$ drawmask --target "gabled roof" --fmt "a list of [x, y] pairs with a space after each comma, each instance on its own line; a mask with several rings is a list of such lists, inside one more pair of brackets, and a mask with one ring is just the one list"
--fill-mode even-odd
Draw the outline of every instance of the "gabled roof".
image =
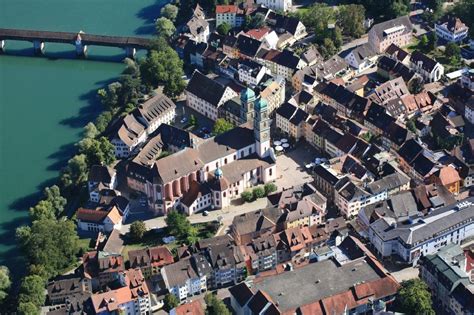
[[401, 62], [405, 60], [405, 58], [410, 54], [404, 50], [396, 45], [392, 43], [386, 50], [385, 53], [393, 57], [397, 60]]
[[90, 182], [105, 183], [110, 183], [112, 178], [115, 174], [115, 170], [112, 168], [107, 166], [101, 165], [93, 165], [89, 171], [88, 176], [88, 181]]
[[402, 16], [397, 18], [387, 21], [379, 23], [374, 25], [370, 31], [370, 32], [374, 32], [377, 37], [382, 40], [392, 32], [392, 31], [403, 30], [403, 34], [412, 33], [412, 25], [410, 21], [408, 16]]
[[216, 81], [211, 79], [197, 70], [193, 74], [193, 75], [186, 89], [189, 92], [217, 107], [225, 91], [226, 87]]
[[415, 65], [421, 64], [422, 69], [430, 73], [434, 70], [439, 63], [435, 60], [422, 53], [418, 51], [414, 51], [411, 56], [410, 60], [411, 62], [417, 64]]
[[241, 35], [238, 36], [236, 46], [240, 53], [245, 55], [249, 57], [255, 57], [262, 43], [259, 41], [250, 37], [241, 34]]
[[411, 139], [407, 141], [399, 148], [398, 155], [404, 159], [408, 164], [411, 164], [418, 155], [423, 152], [423, 148], [416, 140], [412, 139]]

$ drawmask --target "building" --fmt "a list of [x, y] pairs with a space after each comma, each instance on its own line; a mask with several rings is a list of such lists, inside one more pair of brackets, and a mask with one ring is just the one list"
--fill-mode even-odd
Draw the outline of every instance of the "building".
[[468, 71], [464, 71], [461, 77], [461, 85], [466, 88], [472, 91], [474, 90], [474, 69], [469, 69]]
[[216, 5], [215, 9], [216, 11], [216, 27], [223, 23], [227, 23], [233, 28], [241, 27], [245, 21], [245, 17], [243, 13], [237, 5]]
[[421, 75], [426, 82], [436, 82], [440, 80], [444, 73], [444, 66], [435, 60], [418, 51], [414, 51], [411, 56], [410, 60], [411, 68], [416, 72]]
[[426, 282], [432, 293], [433, 298], [446, 313], [455, 314], [471, 314], [474, 310], [474, 279], [471, 266], [474, 256], [472, 251], [469, 247], [464, 250], [458, 245], [451, 244], [442, 248], [436, 253], [421, 258], [420, 263], [420, 275], [424, 282]]
[[302, 68], [307, 64], [292, 52], [287, 50], [280, 51], [276, 50], [263, 51], [261, 56], [259, 56], [257, 60], [258, 60], [262, 63], [269, 69], [273, 76], [278, 77], [282, 77], [291, 82], [294, 72]]
[[376, 60], [378, 56], [370, 44], [366, 43], [353, 49], [345, 58], [348, 64], [355, 68], [357, 73], [363, 72], [364, 71], [376, 63]]
[[283, 11], [285, 12], [289, 10], [292, 6], [292, 0], [275, 0], [277, 1], [269, 0], [258, 0], [255, 2], [259, 5], [262, 5], [273, 10], [278, 11]]
[[170, 293], [176, 296], [181, 301], [185, 300], [186, 298], [207, 291], [207, 279], [213, 269], [205, 257], [201, 254], [195, 254], [190, 257], [180, 260], [173, 264], [168, 265], [163, 268], [161, 273], [165, 284]]
[[112, 190], [116, 188], [117, 181], [116, 180], [116, 172], [113, 168], [103, 165], [93, 165], [89, 171], [88, 176], [88, 183], [89, 197], [90, 201], [98, 203], [100, 199], [101, 194], [101, 190], [106, 189]]
[[297, 140], [304, 136], [304, 123], [310, 115], [302, 109], [287, 102], [279, 107], [276, 111], [276, 127], [284, 133], [293, 138]]
[[149, 290], [144, 277], [139, 269], [130, 269], [119, 274], [118, 280], [120, 287], [116, 289], [101, 293], [94, 293], [91, 298], [94, 314], [111, 314], [122, 313], [132, 315], [146, 315], [151, 313], [151, 300]]
[[372, 47], [376, 53], [382, 53], [392, 44], [402, 47], [407, 46], [411, 42], [412, 38], [412, 30], [413, 28], [408, 16], [402, 16], [397, 18], [377, 24], [373, 25], [368, 34], [368, 42]]
[[198, 43], [204, 42], [205, 44], [208, 40], [210, 35], [210, 29], [209, 24], [206, 20], [203, 10], [199, 7], [198, 3], [197, 6], [192, 17], [186, 24], [185, 28], [187, 31], [186, 35], [192, 40]]
[[247, 270], [244, 255], [240, 247], [232, 244], [221, 243], [219, 244], [212, 244], [207, 247], [206, 252], [213, 270], [207, 285], [212, 288], [218, 288], [230, 284], [236, 284], [244, 280], [246, 276]]
[[309, 264], [299, 268], [285, 270], [267, 277], [256, 278], [250, 288], [245, 282], [233, 287], [229, 290], [231, 294], [231, 303], [237, 315], [250, 314], [361, 314], [372, 312], [379, 312], [385, 310], [387, 304], [393, 301], [399, 287], [398, 283], [391, 276], [386, 274], [379, 262], [371, 256], [365, 256], [358, 251], [356, 258], [347, 253], [351, 259], [346, 256], [346, 261], [341, 263], [332, 258], [319, 262]]
[[226, 208], [232, 199], [239, 197], [244, 190], [257, 184], [270, 182], [276, 179], [275, 157], [270, 145], [270, 127], [267, 102], [263, 99], [256, 97], [254, 92], [247, 88], [241, 94], [241, 107], [240, 111], [242, 120], [248, 122], [222, 134], [195, 144], [191, 147], [154, 161], [142, 178], [141, 192], [147, 195], [150, 208], [157, 213], [166, 214], [170, 209], [175, 208], [190, 214], [203, 208], [205, 203], [216, 208]]
[[337, 182], [335, 186], [335, 204], [341, 212], [343, 216], [349, 219], [357, 216], [362, 207], [368, 203], [370, 195], [365, 191], [354, 184], [348, 177], [344, 177]]
[[90, 279], [77, 277], [61, 277], [61, 278], [50, 281], [47, 286], [48, 295], [48, 299], [51, 304], [62, 304], [67, 302], [68, 297], [78, 294], [82, 294], [84, 293], [90, 295], [92, 292], [92, 285]]
[[204, 309], [201, 302], [198, 300], [196, 300], [189, 303], [186, 303], [178, 306], [174, 308], [170, 311], [170, 315], [205, 315]]
[[173, 263], [174, 261], [173, 256], [167, 247], [163, 246], [157, 246], [153, 247], [144, 249], [130, 250], [128, 253], [130, 265], [130, 268], [136, 269], [140, 269], [143, 275], [147, 279], [153, 276], [159, 274], [162, 267]]
[[258, 85], [263, 78], [267, 71], [266, 67], [265, 67], [260, 64], [250, 60], [241, 60], [238, 65], [238, 75], [239, 81], [254, 88]]
[[76, 218], [79, 230], [83, 231], [98, 232], [104, 232], [109, 233], [116, 229], [121, 229], [123, 217], [119, 209], [115, 206], [110, 207], [112, 208], [106, 209], [101, 208], [97, 209], [93, 209], [79, 208], [76, 213]]
[[250, 272], [253, 274], [257, 274], [264, 271], [271, 270], [275, 269], [278, 262], [277, 242], [273, 234], [265, 234], [251, 240], [251, 241], [245, 248], [246, 253], [249, 258]]
[[279, 208], [273, 207], [247, 213], [234, 217], [230, 229], [230, 233], [234, 239], [237, 245], [245, 245], [251, 243], [253, 239], [255, 239], [265, 234], [271, 234], [282, 228], [282, 219], [283, 211]]
[[162, 124], [169, 124], [175, 119], [176, 113], [176, 106], [173, 101], [163, 94], [159, 94], [154, 96], [138, 106], [135, 110], [128, 114], [116, 124], [111, 137], [111, 142], [115, 148], [115, 153], [116, 157], [121, 158], [129, 157], [138, 146], [146, 141], [147, 137], [157, 129]]
[[238, 95], [229, 87], [224, 86], [216, 81], [208, 77], [196, 70], [188, 84], [185, 91], [186, 97], [186, 105], [214, 121], [218, 119], [218, 108], [224, 104], [228, 100]]
[[125, 269], [125, 264], [123, 258], [120, 254], [110, 253], [99, 251], [92, 251], [84, 254], [82, 258], [81, 275], [85, 278], [91, 280], [93, 291], [106, 285], [118, 278], [120, 273], [122, 273]]
[[431, 179], [433, 183], [438, 184], [444, 187], [451, 193], [456, 195], [459, 194], [460, 188], [462, 184], [462, 180], [458, 172], [454, 167], [449, 166], [445, 166], [431, 175]]
[[439, 248], [452, 243], [459, 244], [465, 239], [474, 235], [474, 198], [469, 198], [455, 204], [443, 207], [433, 211], [426, 216], [422, 218], [407, 221], [403, 223], [397, 223], [394, 219], [388, 218], [381, 218], [370, 225], [369, 232], [369, 238], [371, 243], [378, 254], [382, 257], [389, 257], [395, 255], [403, 262], [416, 265], [420, 257], [433, 254], [438, 251]]
[[441, 20], [435, 24], [435, 31], [438, 37], [446, 41], [451, 42], [458, 43], [464, 40], [468, 36], [469, 28], [458, 18], [454, 16], [448, 15], [447, 17]]

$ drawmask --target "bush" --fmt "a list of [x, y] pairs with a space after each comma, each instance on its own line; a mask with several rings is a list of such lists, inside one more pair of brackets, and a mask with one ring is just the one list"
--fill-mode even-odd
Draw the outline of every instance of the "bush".
[[252, 192], [253, 192], [253, 195], [255, 199], [257, 199], [265, 197], [265, 192], [264, 188], [260, 187], [255, 187], [257, 188], [254, 188]]
[[141, 241], [143, 237], [147, 230], [145, 223], [142, 221], [136, 221], [131, 224], [129, 233], [131, 238], [136, 241]]
[[244, 191], [243, 193], [242, 191], [241, 198], [246, 202], [252, 202], [254, 200], [254, 196], [252, 192], [248, 191]]
[[164, 309], [168, 312], [179, 305], [179, 301], [177, 297], [175, 295], [171, 294], [167, 294], [164, 299]]
[[268, 183], [264, 185], [265, 195], [268, 195], [276, 191], [277, 190], [277, 186], [273, 183]]

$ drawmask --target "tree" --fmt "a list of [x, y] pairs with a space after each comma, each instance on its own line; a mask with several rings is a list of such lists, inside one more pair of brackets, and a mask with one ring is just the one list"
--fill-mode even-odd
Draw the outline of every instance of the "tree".
[[213, 133], [214, 135], [218, 135], [230, 130], [234, 128], [233, 124], [229, 122], [223, 118], [220, 118], [216, 120], [213, 128]]
[[197, 125], [197, 120], [194, 114], [191, 114], [190, 116], [189, 123], [191, 126], [196, 127]]
[[305, 13], [299, 14], [299, 19], [301, 20], [308, 30], [313, 30], [317, 38], [322, 39], [327, 37], [328, 31], [328, 24], [335, 20], [335, 12], [331, 7], [326, 4], [320, 3], [316, 3], [307, 8], [309, 9], [303, 12]]
[[397, 310], [408, 314], [419, 315], [434, 315], [435, 313], [432, 307], [431, 293], [430, 293], [426, 284], [420, 279], [411, 279], [413, 280], [403, 281], [401, 287], [398, 293], [397, 303], [399, 307]]
[[406, 128], [413, 133], [415, 133], [415, 135], [417, 131], [415, 121], [417, 120], [414, 117], [412, 118], [407, 120], [406, 124]]
[[104, 107], [108, 110], [110, 110], [119, 106], [118, 104], [119, 96], [122, 87], [121, 83], [117, 82], [113, 82], [108, 85], [107, 88], [103, 89], [99, 89], [97, 93], [100, 100]]
[[78, 143], [79, 153], [84, 154], [86, 157], [88, 166], [97, 165], [108, 165], [112, 164], [115, 160], [115, 148], [106, 137], [102, 137], [98, 139], [94, 139], [86, 138], [82, 140]]
[[427, 51], [432, 51], [436, 49], [437, 45], [438, 38], [436, 32], [431, 32], [428, 34], [428, 38], [429, 42], [427, 46]]
[[5, 266], [0, 266], [0, 303], [4, 301], [8, 295], [8, 292], [11, 285], [10, 274], [9, 269]]
[[332, 35], [332, 39], [336, 48], [338, 49], [342, 46], [343, 42], [343, 39], [341, 29], [339, 26], [336, 26], [333, 30]]
[[176, 29], [172, 21], [169, 19], [165, 17], [161, 17], [156, 20], [156, 21], [155, 25], [157, 34], [166, 38], [169, 38], [175, 33]]
[[445, 49], [445, 53], [447, 57], [452, 58], [460, 59], [461, 55], [461, 50], [459, 46], [455, 43], [451, 42], [447, 44]]
[[30, 208], [29, 213], [32, 221], [40, 220], [45, 219], [55, 219], [55, 213], [52, 205], [50, 201], [45, 200], [41, 200], [35, 206]]
[[337, 23], [342, 29], [342, 33], [349, 36], [357, 38], [361, 37], [365, 32], [364, 26], [365, 16], [365, 8], [361, 5], [352, 4], [348, 5], [344, 5], [338, 6]]
[[204, 298], [206, 305], [206, 314], [211, 315], [231, 315], [231, 313], [227, 307], [222, 300], [218, 299], [217, 296], [211, 293], [207, 293]]
[[264, 15], [260, 13], [256, 13], [251, 19], [249, 25], [250, 28], [256, 28], [254, 29], [261, 28], [265, 23], [265, 17]]
[[175, 51], [165, 42], [161, 39], [155, 41], [153, 46], [160, 47], [159, 51], [154, 50], [150, 51], [146, 58], [140, 61], [140, 67], [143, 83], [150, 86], [155, 87], [160, 84], [164, 85], [164, 93], [172, 97], [174, 97], [182, 93], [186, 84], [182, 78], [184, 76], [183, 63]]
[[334, 55], [337, 51], [337, 49], [333, 41], [329, 38], [325, 38], [324, 41], [321, 51], [321, 52], [326, 60], [327, 59]]
[[473, 25], [474, 21], [474, 1], [470, 0], [462, 0], [458, 2], [457, 2], [452, 9], [451, 14], [459, 18], [468, 26], [469, 26], [469, 33], [471, 37], [474, 36], [474, 29]]
[[165, 295], [164, 300], [164, 310], [168, 312], [172, 311], [171, 310], [179, 305], [179, 301], [177, 297], [173, 294], [169, 293]]
[[163, 17], [167, 18], [172, 21], [175, 22], [178, 14], [178, 7], [172, 4], [167, 4], [162, 8], [160, 12]]
[[17, 310], [19, 314], [20, 315], [35, 315], [39, 314], [39, 307], [35, 306], [33, 303], [29, 302], [20, 302]]
[[241, 194], [241, 198], [246, 202], [252, 202], [254, 200], [254, 196], [252, 192], [250, 191], [243, 191]]
[[268, 183], [264, 185], [265, 195], [268, 195], [276, 191], [277, 190], [277, 186], [273, 183]]
[[260, 187], [255, 187], [252, 191], [254, 198], [255, 199], [257, 199], [265, 197], [265, 192], [264, 188]]
[[34, 306], [39, 307], [43, 305], [45, 301], [45, 297], [44, 290], [45, 281], [40, 277], [36, 275], [31, 275], [25, 277], [22, 281], [20, 288], [19, 295], [19, 303], [32, 303]]
[[86, 155], [83, 154], [75, 155], [75, 156], [69, 160], [67, 166], [63, 170], [61, 176], [61, 182], [64, 187], [79, 186], [87, 180], [88, 168], [86, 159]]
[[420, 38], [419, 47], [424, 50], [428, 47], [429, 43], [429, 40], [427, 36], [425, 35], [427, 34], [423, 34]]
[[128, 74], [126, 74], [121, 76], [120, 80], [122, 87], [120, 91], [119, 100], [120, 107], [124, 107], [127, 104], [131, 103], [136, 104], [141, 96], [142, 96], [141, 89], [142, 82], [140, 77], [135, 76]]
[[101, 133], [105, 131], [109, 124], [112, 120], [113, 114], [111, 111], [104, 111], [96, 118], [96, 122], [95, 124], [99, 133]]
[[52, 208], [54, 212], [55, 217], [57, 217], [64, 211], [64, 207], [65, 207], [67, 203], [67, 199], [62, 196], [61, 195], [60, 188], [56, 185], [54, 185], [50, 187], [46, 187], [44, 190], [44, 196], [46, 199], [46, 201], [50, 202]]
[[393, 17], [397, 17], [401, 16], [406, 15], [410, 12], [409, 6], [407, 6], [405, 2], [398, 0], [394, 0], [390, 8], [390, 10], [392, 14]]
[[228, 34], [232, 28], [232, 26], [225, 22], [222, 22], [217, 28], [218, 33], [225, 36], [225, 35], [229, 35]]
[[125, 68], [122, 74], [129, 75], [131, 75], [135, 77], [140, 77], [140, 71], [138, 63], [133, 59], [128, 57], [124, 59]]
[[424, 88], [424, 86], [423, 79], [419, 77], [416, 78], [415, 77], [409, 85], [409, 90], [411, 94], [418, 94], [422, 92]]
[[94, 138], [98, 136], [99, 134], [99, 132], [97, 128], [94, 124], [93, 122], [89, 122], [84, 128], [83, 133], [84, 137], [87, 138]]
[[[166, 225], [167, 223], [168, 233], [181, 240], [185, 240], [189, 235], [194, 233], [195, 231], [192, 230], [192, 226], [187, 217], [183, 214], [176, 211], [170, 211], [165, 219]], [[197, 230], [196, 233], [197, 236]]]
[[56, 275], [76, 261], [76, 255], [79, 249], [78, 237], [76, 233], [76, 228], [74, 222], [66, 220], [42, 219], [33, 222], [31, 227], [25, 226], [18, 228], [16, 232], [16, 236], [21, 248], [28, 260], [30, 264], [44, 267], [45, 274], [50, 278]]
[[130, 227], [130, 236], [133, 240], [137, 241], [141, 241], [147, 231], [147, 230], [146, 226], [144, 222], [140, 220], [133, 222]]

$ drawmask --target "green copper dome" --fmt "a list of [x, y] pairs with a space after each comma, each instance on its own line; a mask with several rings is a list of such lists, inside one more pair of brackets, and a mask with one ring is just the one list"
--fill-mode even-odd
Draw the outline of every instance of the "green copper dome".
[[255, 110], [257, 110], [259, 111], [267, 108], [268, 104], [266, 100], [267, 99], [265, 99], [261, 97], [256, 101], [255, 106]]
[[255, 92], [251, 89], [248, 87], [247, 87], [241, 91], [241, 93], [240, 98], [242, 102], [246, 103], [252, 101], [254, 101], [255, 97]]

